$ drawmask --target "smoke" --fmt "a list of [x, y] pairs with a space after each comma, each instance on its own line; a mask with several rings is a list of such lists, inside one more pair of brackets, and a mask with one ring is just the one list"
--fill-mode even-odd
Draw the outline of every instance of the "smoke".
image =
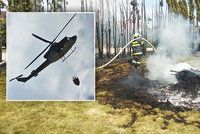
[[169, 71], [171, 70], [175, 70], [179, 71], [183, 69], [187, 69], [191, 67], [189, 64], [184, 63], [180, 63], [180, 60], [183, 60], [183, 58], [188, 56], [191, 54], [192, 50], [192, 42], [193, 36], [191, 35], [190, 28], [190, 23], [186, 20], [185, 20], [181, 17], [175, 17], [170, 21], [166, 20], [161, 24], [161, 28], [159, 33], [158, 40], [159, 41], [157, 49], [158, 51], [159, 52], [149, 57], [147, 61], [147, 67], [149, 71], [147, 75], [148, 78], [152, 80], [157, 80], [163, 83], [175, 83], [176, 81], [175, 76], [170, 74], [173, 74]]

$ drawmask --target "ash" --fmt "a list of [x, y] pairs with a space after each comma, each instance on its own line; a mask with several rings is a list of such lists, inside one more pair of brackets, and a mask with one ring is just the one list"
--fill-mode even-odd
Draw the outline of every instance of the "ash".
[[200, 82], [196, 82], [200, 80], [199, 70], [195, 70], [187, 70], [183, 70], [179, 72], [177, 72], [176, 76], [178, 83], [172, 84], [164, 84], [154, 80], [150, 80], [142, 76], [136, 71], [135, 72], [131, 71], [129, 75], [120, 80], [124, 86], [125, 85], [127, 86], [126, 87], [135, 91], [136, 92], [140, 90], [146, 91], [159, 103], [170, 103], [174, 106], [176, 107], [193, 108], [199, 110], [200, 110]]
[[165, 85], [161, 84], [153, 85], [149, 88], [147, 90], [149, 93], [153, 95], [155, 99], [159, 102], [169, 102], [173, 105], [178, 107], [182, 107], [191, 108], [200, 109], [200, 92], [199, 88], [193, 88], [195, 89], [187, 88], [183, 87], [185, 86], [178, 84], [180, 83], [175, 83], [177, 84]]

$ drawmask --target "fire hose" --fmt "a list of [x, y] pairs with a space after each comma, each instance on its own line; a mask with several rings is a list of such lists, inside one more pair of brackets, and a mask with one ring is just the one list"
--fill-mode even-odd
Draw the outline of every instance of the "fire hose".
[[117, 53], [110, 61], [103, 65], [95, 69], [99, 69], [103, 68], [108, 65], [117, 58], [120, 53], [132, 42], [140, 39], [146, 42], [153, 48], [156, 53], [157, 53], [157, 51], [155, 47], [147, 40], [143, 38], [138, 38], [134, 39], [130, 41]]

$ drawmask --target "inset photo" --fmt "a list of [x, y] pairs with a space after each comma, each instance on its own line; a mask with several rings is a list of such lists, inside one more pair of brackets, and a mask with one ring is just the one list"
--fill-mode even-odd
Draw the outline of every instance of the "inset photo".
[[93, 12], [85, 13], [76, 12], [64, 13], [14, 13], [8, 12], [7, 17], [7, 92], [6, 97], [7, 101], [90, 101], [95, 100], [95, 43], [95, 34], [94, 32], [95, 28], [95, 15]]

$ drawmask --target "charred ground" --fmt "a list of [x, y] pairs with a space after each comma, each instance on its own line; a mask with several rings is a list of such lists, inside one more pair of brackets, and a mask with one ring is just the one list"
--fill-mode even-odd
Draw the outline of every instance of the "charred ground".
[[[111, 65], [111, 67], [96, 71], [96, 102], [7, 102], [5, 99], [6, 93], [5, 72], [1, 72], [0, 83], [0, 129], [0, 133], [41, 133], [45, 131], [47, 133], [80, 133], [80, 131], [83, 133], [135, 133], [181, 133], [186, 134], [191, 133], [198, 134], [200, 131], [200, 115], [198, 111], [193, 109], [181, 109], [171, 106], [171, 104], [162, 103], [158, 103], [156, 99], [143, 89], [134, 90], [122, 82], [129, 75], [130, 67], [129, 63], [125, 63], [118, 61]], [[145, 88], [145, 83], [141, 83]]]

